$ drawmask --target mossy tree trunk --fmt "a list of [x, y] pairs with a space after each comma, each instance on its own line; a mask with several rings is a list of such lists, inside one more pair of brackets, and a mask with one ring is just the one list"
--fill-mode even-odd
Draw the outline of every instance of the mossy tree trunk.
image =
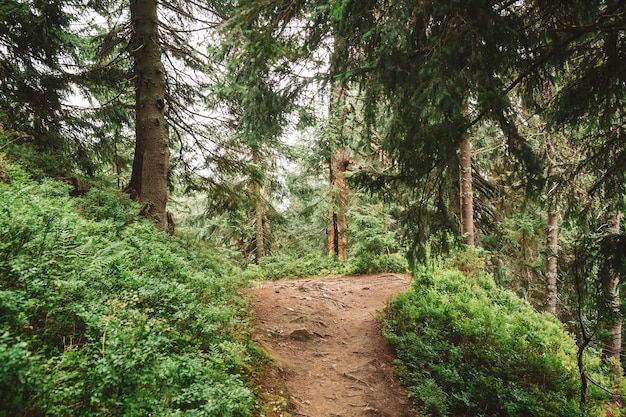
[[336, 72], [336, 66], [332, 63], [340, 59], [343, 45], [341, 38], [336, 38], [330, 67], [331, 87], [328, 111], [328, 119], [330, 139], [328, 160], [329, 170], [329, 198], [330, 208], [327, 228], [328, 246], [329, 257], [335, 257], [340, 261], [347, 260], [347, 221], [346, 217], [347, 205], [347, 188], [345, 173], [349, 164], [345, 149], [344, 127], [347, 117], [345, 88], [339, 81], [335, 80]]
[[329, 222], [327, 228], [329, 256], [336, 257], [340, 261], [347, 259], [347, 221], [346, 217], [347, 205], [347, 188], [345, 174], [349, 162], [345, 154], [345, 150], [341, 148], [331, 154], [329, 164], [330, 188], [329, 195], [331, 208], [329, 215]]
[[330, 55], [329, 80], [328, 131], [329, 137], [328, 156], [329, 178], [329, 204], [330, 208], [327, 228], [328, 246], [329, 257], [335, 257], [340, 261], [347, 260], [347, 198], [348, 192], [345, 175], [350, 162], [346, 152], [349, 130], [346, 126], [349, 113], [347, 106], [347, 89], [346, 72], [349, 67], [348, 62], [350, 58], [348, 35], [345, 31], [346, 4], [343, 11], [340, 6], [331, 13], [330, 27], [332, 39], [332, 51]]

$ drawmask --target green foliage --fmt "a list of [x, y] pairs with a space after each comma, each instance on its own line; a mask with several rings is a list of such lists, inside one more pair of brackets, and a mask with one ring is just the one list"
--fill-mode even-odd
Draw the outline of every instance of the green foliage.
[[279, 256], [272, 256], [263, 258], [258, 265], [250, 265], [243, 274], [247, 279], [256, 280], [273, 280], [313, 276], [344, 275], [353, 275], [385, 272], [406, 273], [408, 269], [407, 261], [397, 253], [390, 255], [362, 255], [340, 263], [335, 259], [325, 256], [310, 255], [301, 257]]
[[262, 280], [268, 279], [273, 280], [311, 276], [332, 275], [342, 275], [348, 272], [342, 265], [332, 258], [312, 255], [300, 257], [278, 256], [271, 256], [263, 258], [258, 265], [252, 265], [247, 268], [245, 272], [245, 276], [251, 279]]
[[158, 233], [150, 222], [136, 219], [136, 206], [120, 195], [94, 190], [82, 199], [69, 199], [67, 185], [50, 180], [37, 183], [30, 180], [19, 167], [3, 162], [4, 180], [0, 185], [0, 416], [99, 416], [189, 415], [194, 416], [247, 416], [252, 414], [254, 399], [241, 377], [248, 355], [247, 341], [240, 335], [242, 303], [233, 291], [241, 284], [225, 274], [234, 275], [232, 266], [179, 240]]
[[[568, 245], [563, 245], [561, 252], [561, 266], [564, 278], [560, 284], [562, 299], [560, 309], [560, 315], [576, 335], [581, 350], [585, 351], [584, 360], [585, 371], [602, 388], [623, 396], [624, 388], [618, 386], [620, 381], [607, 378], [607, 369], [618, 364], [606, 359], [606, 347], [611, 345], [614, 335], [610, 332], [618, 321], [623, 321], [624, 302], [616, 305], [614, 281], [617, 277], [623, 277], [626, 272], [626, 242], [623, 232], [616, 233], [605, 230], [601, 234], [595, 231], [603, 229], [591, 224], [593, 231], [585, 231], [584, 227], [573, 228], [566, 237]], [[588, 398], [601, 400], [604, 393], [593, 384], [589, 384]], [[603, 366], [593, 364], [603, 356]]]
[[364, 254], [356, 257], [348, 259], [347, 263], [350, 270], [349, 274], [366, 274], [383, 272], [400, 273], [406, 273], [408, 270], [408, 264], [406, 258], [399, 254], [381, 255], [372, 255]]
[[[7, 332], [0, 335], [0, 403], [3, 407], [0, 411], [0, 415], [16, 415], [22, 410], [26, 408], [28, 398], [30, 391], [29, 377], [32, 372], [31, 365], [32, 364], [31, 355], [27, 348], [27, 343], [13, 337]], [[4, 297], [5, 293], [0, 296]]]
[[356, 255], [374, 255], [394, 253], [400, 249], [399, 240], [394, 229], [395, 222], [385, 210], [385, 206], [381, 203], [376, 204], [368, 201], [362, 196], [358, 199], [355, 198], [354, 204], [349, 207], [347, 215], [349, 226], [349, 231], [350, 253]]
[[3, 135], [0, 134], [0, 149], [12, 160], [17, 162], [28, 171], [29, 175], [37, 179], [42, 179], [48, 176], [63, 176], [68, 175], [67, 168], [74, 166], [72, 160], [62, 153], [49, 150], [46, 152], [39, 151], [29, 140], [30, 138], [21, 133], [7, 132]]
[[534, 312], [530, 306], [510, 292], [498, 288], [490, 277], [480, 276], [469, 278], [457, 271], [440, 268], [416, 272], [412, 291], [400, 296], [387, 306], [384, 332], [397, 354], [400, 375], [423, 416], [446, 416], [469, 415], [492, 416], [573, 416], [579, 413], [578, 403], [579, 383], [577, 377], [575, 343], [554, 317]]
[[60, 106], [61, 96], [68, 91], [68, 78], [64, 76], [62, 60], [71, 66], [73, 54], [72, 40], [69, 30], [71, 18], [62, 2], [22, 2], [10, 0], [1, 0], [0, 5], [0, 18], [4, 23], [0, 31], [0, 42], [3, 46], [3, 52], [0, 58], [0, 107], [5, 115], [6, 128], [17, 131], [25, 132], [40, 144], [46, 146], [54, 145], [61, 123]]

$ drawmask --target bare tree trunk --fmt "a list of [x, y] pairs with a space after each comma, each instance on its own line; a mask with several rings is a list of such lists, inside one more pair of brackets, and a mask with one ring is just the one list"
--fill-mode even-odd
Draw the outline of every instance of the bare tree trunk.
[[130, 181], [128, 185], [125, 190], [131, 197], [132, 199], [137, 200], [141, 192], [142, 173], [143, 159], [143, 143], [139, 140], [137, 134], [136, 136], [134, 154], [133, 159], [132, 168]]
[[256, 199], [255, 204], [255, 231], [256, 253], [256, 259], [257, 263], [264, 257], [266, 253], [265, 242], [264, 219], [265, 215], [265, 211], [263, 206], [262, 195], [262, 188], [260, 185], [256, 185], [255, 194]]
[[254, 205], [254, 225], [255, 233], [254, 237], [255, 247], [255, 255], [257, 263], [266, 255], [265, 215], [266, 215], [264, 200], [264, 192], [265, 176], [263, 175], [264, 169], [262, 165], [262, 156], [258, 145], [252, 144], [250, 147], [252, 157], [252, 161], [259, 171], [260, 174], [258, 178], [254, 179], [253, 189]]
[[[546, 269], [545, 273], [546, 277], [546, 300], [545, 311], [546, 311], [556, 316], [558, 304], [558, 256], [559, 218], [558, 199], [554, 194], [558, 184], [556, 178], [558, 174], [556, 166], [556, 159], [557, 149], [554, 134], [547, 132], [546, 141], [546, 157], [549, 162], [549, 166], [547, 172], [547, 184], [548, 188], [547, 195], [547, 231], [546, 242], [547, 246]], [[552, 97], [551, 86], [546, 86], [546, 97]]]
[[547, 222], [547, 251], [546, 268], [547, 290], [546, 303], [545, 310], [550, 313], [557, 316], [558, 294], [557, 282], [558, 274], [558, 226], [559, 216], [558, 211], [554, 208], [553, 204], [549, 204], [552, 206], [548, 211]]
[[165, 230], [167, 226], [167, 214], [169, 155], [168, 128], [165, 116], [165, 102], [166, 86], [165, 71], [161, 61], [161, 53], [156, 0], [131, 0], [130, 6], [133, 35], [131, 44], [134, 63], [133, 72], [135, 87], [136, 145], [133, 167], [129, 188], [144, 205], [146, 214], [153, 219], [160, 230]]
[[337, 217], [335, 211], [331, 209], [329, 213], [329, 219], [326, 230], [328, 242], [328, 254], [330, 258], [338, 257], [339, 247], [337, 236], [338, 236]]
[[333, 257], [336, 256], [341, 261], [347, 260], [347, 222], [346, 218], [347, 204], [347, 187], [345, 178], [345, 174], [348, 164], [344, 149], [340, 149], [331, 155], [330, 164], [330, 203], [331, 207], [327, 229], [329, 247], [329, 256]]
[[[612, 359], [611, 364], [611, 373], [617, 378], [621, 377], [622, 373], [621, 362], [621, 343], [622, 323], [619, 310], [620, 304], [620, 296], [619, 287], [620, 281], [618, 273], [614, 273], [610, 278], [609, 287], [609, 292], [612, 298], [612, 307], [614, 310], [616, 319], [613, 325], [609, 330], [611, 337], [609, 342], [603, 347], [603, 356], [608, 359]], [[615, 236], [620, 233], [620, 225], [621, 215], [615, 212], [609, 213], [608, 224], [608, 234]]]
[[[333, 80], [330, 94], [328, 114], [331, 139], [329, 149], [329, 198], [330, 206], [329, 221], [327, 229], [329, 257], [337, 257], [339, 261], [347, 260], [347, 222], [346, 218], [347, 202], [347, 188], [345, 176], [349, 161], [346, 157], [343, 141], [343, 127], [347, 114], [345, 108], [345, 92], [343, 86]], [[331, 64], [330, 73], [334, 77], [334, 68]]]
[[475, 242], [474, 221], [473, 198], [472, 171], [472, 158], [471, 143], [469, 139], [464, 139], [461, 143], [459, 149], [460, 188], [460, 213], [461, 233], [467, 245], [474, 246]]

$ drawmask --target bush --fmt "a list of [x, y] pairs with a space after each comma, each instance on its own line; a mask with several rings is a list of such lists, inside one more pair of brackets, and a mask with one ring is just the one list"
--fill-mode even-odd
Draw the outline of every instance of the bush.
[[28, 400], [32, 392], [31, 390], [37, 385], [32, 382], [33, 366], [33, 359], [27, 348], [27, 343], [21, 341], [13, 337], [7, 332], [0, 335], [0, 415], [18, 415], [28, 408]]
[[547, 314], [538, 314], [526, 303], [510, 292], [497, 288], [490, 277], [467, 278], [458, 271], [436, 269], [416, 274], [411, 291], [390, 302], [386, 310], [384, 333], [397, 353], [400, 376], [419, 408], [420, 416], [455, 416], [462, 415], [491, 416], [569, 416], [578, 415], [579, 384], [575, 358], [576, 346], [572, 337], [565, 332], [558, 320]]
[[246, 270], [244, 275], [247, 279], [256, 280], [274, 280], [312, 276], [342, 275], [348, 273], [348, 269], [342, 264], [331, 258], [312, 255], [302, 257], [280, 256], [270, 256], [262, 258], [258, 265], [250, 265]]
[[364, 255], [366, 254], [348, 259], [348, 267], [351, 274], [366, 274], [383, 272], [398, 273], [404, 273], [408, 272], [408, 264], [405, 258], [398, 254], [382, 255]]
[[67, 186], [51, 180], [34, 182], [17, 166], [3, 163], [4, 181], [0, 184], [0, 416], [144, 416], [149, 415], [250, 416], [254, 407], [254, 398], [241, 378], [248, 356], [248, 343], [240, 329], [244, 305], [234, 293], [240, 282], [232, 278], [233, 267], [205, 253], [190, 248], [189, 244], [158, 232], [149, 221], [136, 218], [136, 206], [117, 193], [93, 191], [81, 199], [69, 199]]
[[339, 262], [335, 259], [325, 256], [310, 255], [298, 258], [287, 256], [274, 256], [262, 258], [258, 265], [250, 265], [243, 275], [250, 280], [273, 280], [315, 276], [352, 275], [385, 272], [405, 273], [409, 269], [406, 260], [396, 253], [391, 255], [362, 255], [354, 258], [350, 258], [344, 262]]

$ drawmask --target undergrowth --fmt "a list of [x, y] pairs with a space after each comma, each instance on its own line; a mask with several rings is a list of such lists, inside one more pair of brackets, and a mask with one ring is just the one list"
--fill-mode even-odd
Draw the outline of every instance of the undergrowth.
[[419, 408], [419, 416], [535, 416], [540, 417], [580, 415], [578, 402], [580, 386], [576, 364], [576, 345], [572, 337], [564, 331], [556, 318], [547, 314], [538, 314], [525, 302], [513, 294], [497, 287], [489, 276], [467, 276], [456, 270], [439, 267], [433, 267], [415, 274], [412, 289], [387, 305], [384, 332], [397, 355], [399, 374]]
[[250, 265], [244, 273], [246, 278], [256, 280], [273, 280], [314, 276], [356, 275], [387, 272], [392, 273], [406, 273], [409, 269], [406, 261], [400, 254], [382, 255], [371, 255], [367, 254], [354, 257], [342, 262], [326, 256], [311, 255], [302, 257], [280, 256], [273, 256], [262, 258], [258, 265]]
[[168, 237], [156, 231], [152, 224], [136, 217], [138, 209], [125, 195], [94, 190], [79, 199], [68, 198], [68, 186], [52, 180], [34, 181], [18, 166], [12, 165], [3, 158], [1, 162], [0, 191], [0, 416], [216, 416], [251, 416], [255, 407], [253, 395], [240, 376], [247, 365], [250, 349], [241, 312], [245, 307], [234, 292], [240, 285], [231, 265], [205, 251], [194, 250], [187, 242]]

